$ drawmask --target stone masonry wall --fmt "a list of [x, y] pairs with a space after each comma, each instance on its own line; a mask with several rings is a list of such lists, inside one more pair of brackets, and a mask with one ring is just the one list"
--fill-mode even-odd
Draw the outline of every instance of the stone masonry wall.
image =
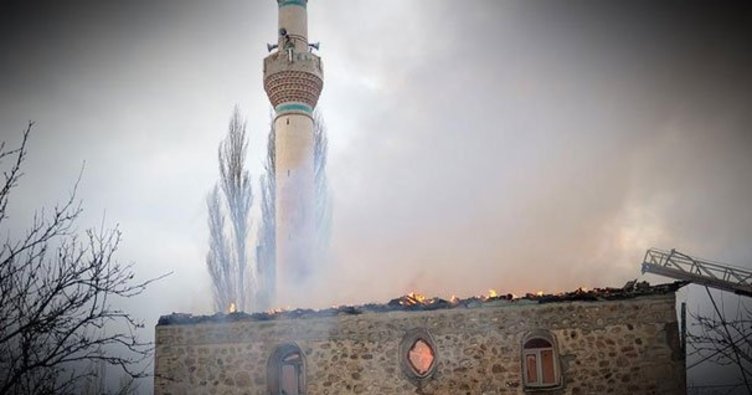
[[[297, 343], [306, 355], [306, 394], [515, 394], [536, 393], [525, 389], [522, 382], [521, 341], [526, 332], [537, 329], [549, 329], [558, 344], [563, 386], [545, 394], [685, 394], [684, 355], [680, 347], [674, 293], [615, 301], [538, 303], [486, 303], [476, 308], [461, 308], [414, 312], [402, 311], [316, 318], [156, 326], [155, 394], [267, 394], [266, 372], [267, 360], [277, 345], [287, 342]], [[420, 390], [407, 378], [400, 366], [400, 343], [406, 331], [420, 327], [428, 329], [436, 344], [437, 370]]]

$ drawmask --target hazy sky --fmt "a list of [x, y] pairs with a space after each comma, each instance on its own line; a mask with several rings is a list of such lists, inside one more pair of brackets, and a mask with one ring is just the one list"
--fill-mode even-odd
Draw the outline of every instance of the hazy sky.
[[[321, 292], [311, 297], [314, 306], [386, 300], [412, 290], [440, 296], [481, 294], [491, 287], [505, 292], [552, 291], [601, 286], [619, 286], [639, 276], [639, 264], [646, 249], [652, 246], [675, 249], [752, 268], [752, 14], [749, 9], [725, 9], [683, 2], [503, 2], [497, 1], [311, 0], [309, 7], [309, 39], [320, 42], [326, 80], [319, 104], [328, 125], [330, 145], [329, 174], [335, 200], [331, 265], [320, 270]], [[261, 83], [261, 60], [276, 37], [276, 6], [274, 1], [3, 1], [0, 6], [0, 132], [3, 140], [16, 145], [27, 120], [36, 121], [24, 178], [11, 203], [13, 226], [28, 223], [34, 209], [64, 199], [85, 160], [86, 164], [80, 192], [86, 211], [80, 227], [118, 223], [125, 234], [119, 259], [132, 262], [143, 279], [171, 270], [175, 274], [152, 287], [138, 303], [137, 313], [152, 326], [160, 315], [175, 311], [205, 313], [211, 310], [211, 295], [204, 259], [207, 247], [205, 196], [217, 178], [216, 149], [235, 103], [247, 117], [252, 141], [248, 164], [257, 182], [264, 158], [270, 108]]]

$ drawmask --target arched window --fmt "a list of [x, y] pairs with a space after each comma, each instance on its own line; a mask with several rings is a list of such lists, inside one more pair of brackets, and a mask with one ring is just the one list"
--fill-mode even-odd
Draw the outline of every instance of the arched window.
[[552, 387], [560, 385], [560, 371], [558, 359], [558, 353], [555, 341], [552, 335], [546, 331], [536, 331], [529, 334], [523, 338], [522, 357], [522, 361], [523, 379], [526, 387]]
[[301, 395], [305, 394], [305, 360], [304, 355], [300, 348], [294, 344], [285, 344], [277, 347], [270, 357], [267, 366], [267, 381], [269, 394], [274, 395]]

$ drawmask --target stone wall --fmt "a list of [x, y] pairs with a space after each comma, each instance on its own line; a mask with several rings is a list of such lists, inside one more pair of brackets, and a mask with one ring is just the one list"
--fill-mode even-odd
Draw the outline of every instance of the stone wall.
[[[456, 308], [431, 311], [401, 311], [262, 321], [249, 320], [229, 323], [194, 323], [182, 325], [160, 325], [156, 327], [155, 390], [156, 394], [267, 394], [267, 361], [277, 345], [294, 341], [305, 354], [306, 394], [509, 394], [542, 393], [525, 389], [522, 380], [522, 337], [531, 330], [542, 329], [550, 331], [558, 345], [562, 384], [546, 394], [685, 394], [684, 354], [681, 349], [675, 310], [675, 294], [671, 293], [614, 301], [536, 303], [528, 301], [484, 303], [475, 308]], [[414, 328], [426, 328], [436, 342], [436, 371], [420, 388], [406, 376], [400, 366], [400, 344], [405, 333]]]

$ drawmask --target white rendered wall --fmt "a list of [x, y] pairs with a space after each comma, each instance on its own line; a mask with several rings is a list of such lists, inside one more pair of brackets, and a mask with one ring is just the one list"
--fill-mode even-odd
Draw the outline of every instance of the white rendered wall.
[[276, 145], [276, 192], [277, 292], [276, 305], [281, 307], [305, 305], [306, 278], [311, 269], [311, 254], [313, 246], [314, 223], [314, 206], [313, 123], [310, 116], [296, 113], [287, 113], [277, 117], [275, 121]]
[[278, 29], [284, 28], [294, 47], [284, 45], [291, 43], [285, 36], [279, 35], [279, 48], [264, 59], [264, 88], [277, 114], [275, 121], [275, 179], [276, 260], [275, 264], [276, 282], [275, 294], [272, 304], [277, 307], [306, 305], [309, 292], [307, 281], [314, 269], [312, 265], [315, 226], [314, 221], [315, 198], [314, 194], [313, 123], [311, 116], [323, 87], [323, 73], [320, 58], [308, 50], [306, 0], [278, 0], [279, 9], [278, 20]]
[[[308, 44], [307, 13], [306, 8], [296, 5], [287, 5], [279, 8], [278, 21], [279, 28], [285, 28], [290, 36], [294, 39], [295, 45], [295, 50], [301, 52], [306, 52], [308, 49]], [[284, 44], [280, 36], [279, 47], [283, 48]]]

